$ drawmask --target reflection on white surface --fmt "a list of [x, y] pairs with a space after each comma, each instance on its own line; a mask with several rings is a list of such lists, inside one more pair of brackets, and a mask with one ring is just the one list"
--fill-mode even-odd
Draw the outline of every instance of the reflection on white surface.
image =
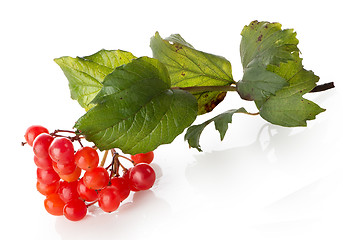
[[112, 235], [114, 239], [133, 239], [137, 236], [144, 237], [151, 234], [151, 231], [159, 228], [159, 224], [161, 224], [171, 215], [170, 207], [167, 202], [160, 198], [156, 197], [153, 191], [149, 190], [145, 191], [139, 192], [133, 194], [132, 200], [121, 205], [119, 209], [111, 214], [105, 213], [97, 207], [93, 207], [89, 209], [89, 213], [83, 221], [79, 222], [71, 222], [62, 217], [56, 220], [56, 232], [61, 235], [62, 239], [77, 239], [78, 236], [87, 236], [87, 239], [101, 239]]

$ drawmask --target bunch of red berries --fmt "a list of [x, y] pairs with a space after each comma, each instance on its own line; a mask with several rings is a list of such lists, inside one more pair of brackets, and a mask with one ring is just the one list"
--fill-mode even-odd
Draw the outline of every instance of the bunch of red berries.
[[[153, 169], [150, 165], [154, 157], [153, 152], [144, 153], [131, 156], [131, 159], [118, 154], [114, 149], [111, 150], [112, 154], [112, 161], [106, 168], [104, 166], [108, 151], [106, 151], [102, 160], [99, 165], [99, 157], [96, 147], [83, 146], [81, 142], [82, 136], [72, 131], [57, 130], [51, 134], [45, 127], [35, 125], [28, 128], [25, 134], [26, 143], [32, 146], [34, 154], [34, 161], [37, 166], [37, 190], [46, 197], [44, 201], [44, 206], [48, 213], [58, 216], [63, 214], [68, 220], [77, 221], [83, 219], [87, 213], [87, 208], [91, 205], [97, 203], [102, 210], [106, 212], [111, 212], [116, 210], [122, 201], [128, 197], [131, 191], [137, 191], [146, 190], [152, 187], [155, 181], [156, 175]], [[134, 166], [128, 169], [123, 166], [119, 160], [120, 157], [129, 160]], [[72, 143], [76, 141], [80, 143], [80, 147], [76, 152]], [[63, 136], [59, 134], [62, 132], [75, 135], [73, 136]], [[119, 173], [119, 168], [122, 168], [122, 177]]]

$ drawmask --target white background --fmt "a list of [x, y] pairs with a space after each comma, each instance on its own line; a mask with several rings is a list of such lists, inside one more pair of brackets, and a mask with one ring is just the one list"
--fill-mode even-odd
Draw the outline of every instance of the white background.
[[[339, 0], [313, 1], [170, 1], [36, 1], [12, 0], [0, 2], [1, 136], [1, 166], [0, 170], [1, 184], [1, 239], [173, 239], [271, 239], [275, 240], [320, 239], [343, 239], [343, 185], [342, 68], [342, 37], [341, 6]], [[120, 49], [130, 51], [137, 56], [153, 56], [149, 47], [149, 39], [158, 30], [163, 38], [178, 32], [197, 49], [224, 56], [232, 62], [234, 78], [238, 81], [242, 75], [239, 52], [240, 30], [254, 19], [281, 22], [284, 28], [294, 28], [297, 32], [305, 68], [312, 70], [321, 77], [320, 83], [335, 81], [336, 89], [306, 96], [328, 110], [309, 123], [307, 128], [285, 128], [271, 125], [257, 116], [235, 115], [223, 142], [219, 142], [219, 135], [211, 125], [204, 132], [201, 142], [204, 152], [199, 154], [195, 149], [189, 150], [181, 135], [170, 145], [162, 146], [155, 151], [154, 167], [158, 174], [157, 182], [151, 190], [131, 195], [115, 213], [106, 214], [94, 207], [90, 209], [90, 214], [81, 222], [71, 222], [62, 217], [52, 216], [45, 212], [42, 196], [35, 189], [36, 175], [32, 149], [20, 146], [26, 128], [33, 124], [41, 124], [50, 129], [71, 129], [74, 123], [84, 112], [75, 101], [70, 99], [67, 80], [53, 59], [62, 56], [87, 56], [101, 49]], [[256, 111], [253, 103], [240, 100], [236, 93], [229, 93], [226, 99], [213, 113], [198, 118], [200, 122], [225, 110], [243, 106], [252, 112]]]

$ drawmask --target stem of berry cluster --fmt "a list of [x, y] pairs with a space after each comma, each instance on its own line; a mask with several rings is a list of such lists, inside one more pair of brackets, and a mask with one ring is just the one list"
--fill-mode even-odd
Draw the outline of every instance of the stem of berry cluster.
[[[82, 148], [83, 146], [83, 145], [81, 141], [84, 137], [84, 136], [78, 134], [74, 131], [70, 130], [64, 130], [58, 129], [53, 132], [49, 134], [52, 136], [57, 137], [65, 137], [71, 140], [72, 142], [77, 141], [78, 141], [78, 142]], [[66, 136], [59, 133], [64, 133], [73, 134], [76, 136]]]
[[106, 159], [108, 155], [109, 150], [105, 150], [102, 160], [100, 163], [100, 166], [103, 167], [106, 161]]
[[119, 176], [119, 158], [118, 160], [119, 154], [113, 149], [111, 149], [112, 157], [111, 170], [110, 179], [114, 176]]
[[[128, 169], [120, 162], [119, 158], [123, 158], [129, 161], [134, 165], [136, 165], [135, 164], [133, 160], [125, 156], [121, 155], [114, 149], [110, 149], [105, 151], [102, 159], [99, 165], [99, 166], [103, 167], [111, 172], [110, 174], [110, 178], [121, 175], [119, 173], [119, 168], [122, 168], [123, 172], [126, 172]], [[104, 167], [108, 154], [109, 151], [111, 151], [112, 157], [111, 163], [106, 167]]]

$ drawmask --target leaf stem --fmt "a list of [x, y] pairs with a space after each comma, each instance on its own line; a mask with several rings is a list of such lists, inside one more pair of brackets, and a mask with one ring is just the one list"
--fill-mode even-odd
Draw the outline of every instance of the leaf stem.
[[310, 93], [317, 92], [325, 91], [335, 87], [334, 84], [334, 82], [328, 82], [330, 83], [326, 83], [324, 84], [318, 85], [311, 90]]
[[242, 112], [245, 114], [254, 116], [259, 115], [259, 112], [254, 113], [246, 112]]
[[224, 92], [231, 91], [236, 91], [236, 86], [235, 86], [229, 85], [231, 86], [202, 86], [184, 87], [173, 87], [170, 89], [177, 89], [182, 90], [193, 93], [196, 92], [216, 91], [220, 91]]

